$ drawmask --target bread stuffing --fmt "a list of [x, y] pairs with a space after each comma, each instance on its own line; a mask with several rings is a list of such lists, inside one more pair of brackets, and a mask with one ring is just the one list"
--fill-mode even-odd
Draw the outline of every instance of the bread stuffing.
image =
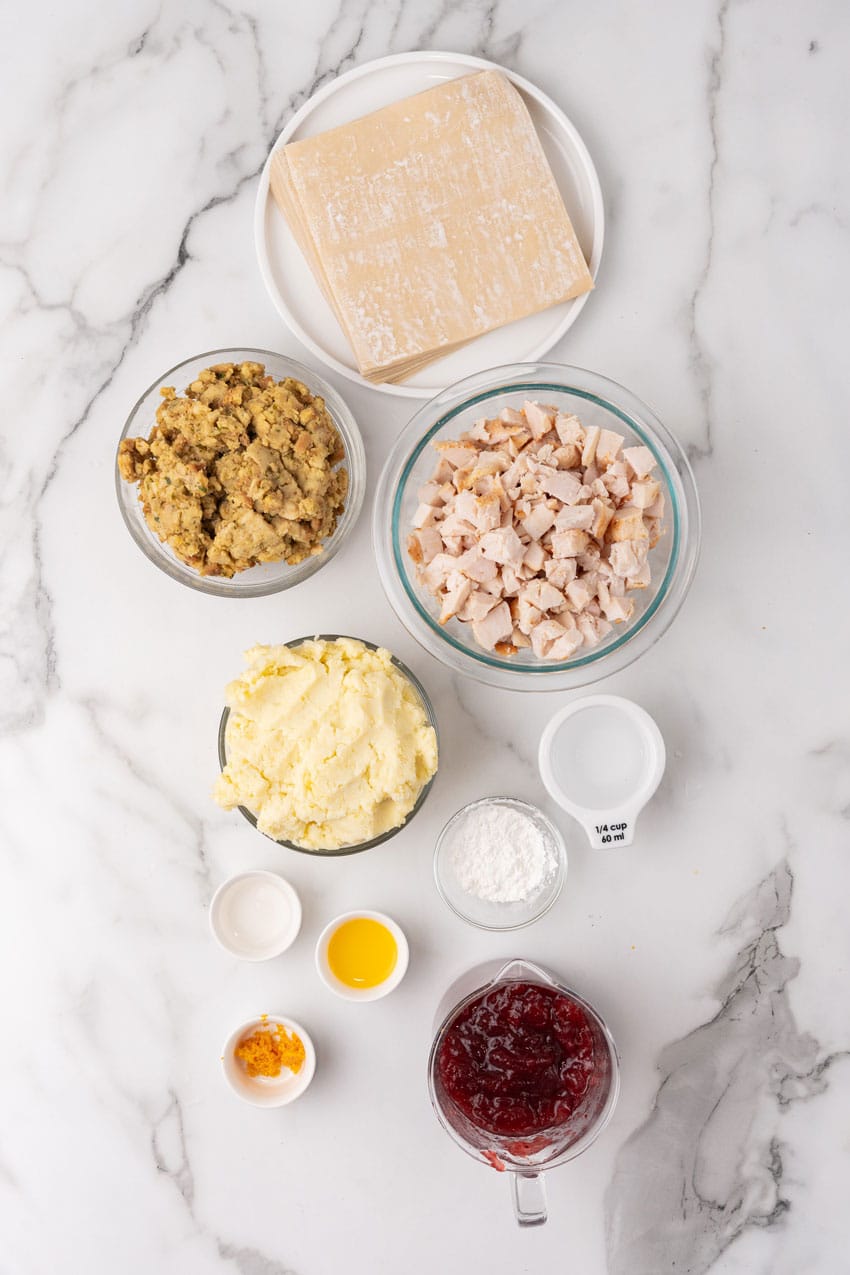
[[284, 561], [293, 566], [322, 551], [323, 543], [334, 531], [347, 494], [348, 480], [342, 442], [322, 399], [293, 377], [277, 382], [259, 362], [222, 363], [203, 370], [181, 397], [172, 387], [165, 387], [150, 436], [122, 440], [117, 463], [123, 479], [139, 485], [139, 497], [148, 526], [181, 560], [203, 576], [231, 577], [258, 564]]
[[658, 461], [647, 446], [624, 446], [626, 438], [612, 430], [583, 426], [579, 418], [530, 400], [521, 409], [504, 408], [497, 418], [481, 418], [460, 439], [435, 442], [439, 460], [432, 478], [420, 488], [407, 547], [421, 585], [437, 599], [440, 624], [454, 620], [469, 627], [480, 647], [508, 657], [528, 647], [539, 660], [567, 661], [581, 648], [595, 646], [634, 615], [634, 591], [647, 588], [652, 580], [648, 554], [663, 533], [665, 502], [661, 482], [653, 476]]

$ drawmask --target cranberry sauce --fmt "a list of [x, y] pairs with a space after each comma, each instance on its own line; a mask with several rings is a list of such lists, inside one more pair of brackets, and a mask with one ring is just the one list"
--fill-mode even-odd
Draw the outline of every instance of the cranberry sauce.
[[446, 1097], [475, 1129], [485, 1133], [517, 1138], [552, 1131], [571, 1123], [584, 1127], [589, 1116], [601, 1110], [610, 1084], [611, 1068], [606, 1044], [588, 1014], [576, 1001], [558, 989], [518, 980], [497, 985], [465, 1006], [446, 1030], [437, 1055], [437, 1077]]

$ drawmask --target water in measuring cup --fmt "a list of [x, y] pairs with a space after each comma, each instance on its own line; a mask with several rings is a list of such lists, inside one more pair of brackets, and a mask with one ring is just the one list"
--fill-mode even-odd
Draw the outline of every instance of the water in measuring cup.
[[554, 736], [551, 748], [552, 771], [566, 796], [578, 806], [596, 810], [614, 810], [628, 801], [640, 786], [651, 761], [640, 729], [625, 713], [609, 704], [588, 707], [566, 718]]

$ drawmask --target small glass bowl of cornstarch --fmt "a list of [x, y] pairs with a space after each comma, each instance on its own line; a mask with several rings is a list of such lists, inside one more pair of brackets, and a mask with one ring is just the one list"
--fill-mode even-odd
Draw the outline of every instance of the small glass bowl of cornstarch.
[[564, 840], [555, 825], [536, 807], [518, 799], [506, 797], [488, 797], [464, 806], [446, 824], [437, 842], [434, 859], [435, 880], [440, 895], [456, 915], [478, 928], [496, 931], [519, 929], [535, 921], [550, 909], [561, 892], [567, 873], [567, 855]]

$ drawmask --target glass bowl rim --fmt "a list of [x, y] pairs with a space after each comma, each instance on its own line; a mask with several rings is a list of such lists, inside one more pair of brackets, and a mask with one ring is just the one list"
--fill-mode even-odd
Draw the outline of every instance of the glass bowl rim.
[[[464, 804], [448, 819], [439, 833], [433, 854], [433, 873], [438, 894], [453, 913], [468, 924], [479, 930], [496, 933], [506, 933], [525, 928], [539, 920], [549, 912], [561, 895], [568, 875], [568, 856], [565, 838], [555, 823], [539, 807], [524, 799], [498, 794], [492, 794]], [[557, 859], [555, 888], [550, 898], [542, 908], [523, 920], [512, 924], [490, 924], [476, 920], [459, 909], [452, 901], [444, 889], [439, 868], [441, 852], [444, 847], [446, 838], [453, 826], [470, 811], [489, 804], [505, 805], [521, 809], [546, 828], [553, 840]]]
[[[311, 577], [334, 557], [356, 524], [363, 506], [366, 488], [366, 456], [362, 436], [353, 414], [345, 401], [320, 373], [291, 357], [272, 350], [246, 346], [221, 348], [202, 352], [182, 360], [156, 378], [138, 397], [126, 419], [115, 450], [114, 475], [116, 497], [123, 522], [134, 542], [153, 565], [181, 585], [206, 595], [236, 599], [268, 596], [285, 591]], [[148, 396], [167, 384], [189, 365], [208, 360], [236, 362], [232, 355], [248, 355], [265, 366], [268, 359], [280, 360], [312, 390], [314, 386], [327, 405], [334, 424], [342, 440], [345, 456], [340, 463], [347, 466], [349, 478], [345, 505], [333, 533], [324, 544], [321, 552], [292, 567], [290, 578], [232, 586], [218, 582], [225, 578], [196, 574], [185, 576], [172, 560], [169, 551], [151, 532], [147, 535], [133, 521], [126, 506], [128, 491], [136, 487], [122, 478], [118, 463], [119, 444], [131, 435], [137, 415]]]
[[[341, 857], [369, 850], [389, 840], [409, 825], [424, 803], [433, 785], [439, 770], [440, 754], [440, 736], [436, 714], [431, 700], [419, 679], [393, 652], [389, 651], [391, 661], [417, 692], [430, 725], [434, 731], [437, 742], [437, 769], [420, 791], [414, 805], [403, 823], [365, 842], [331, 849], [318, 850], [260, 833], [275, 844], [317, 858]], [[345, 634], [311, 634], [283, 643], [286, 647], [295, 648], [309, 641], [324, 641], [331, 642], [342, 639], [360, 642], [370, 650], [389, 649], [364, 639]], [[218, 758], [221, 769], [227, 764], [226, 745], [226, 728], [232, 710], [226, 705], [220, 717], [217, 740]], [[257, 817], [242, 805], [235, 807], [257, 831]]]

